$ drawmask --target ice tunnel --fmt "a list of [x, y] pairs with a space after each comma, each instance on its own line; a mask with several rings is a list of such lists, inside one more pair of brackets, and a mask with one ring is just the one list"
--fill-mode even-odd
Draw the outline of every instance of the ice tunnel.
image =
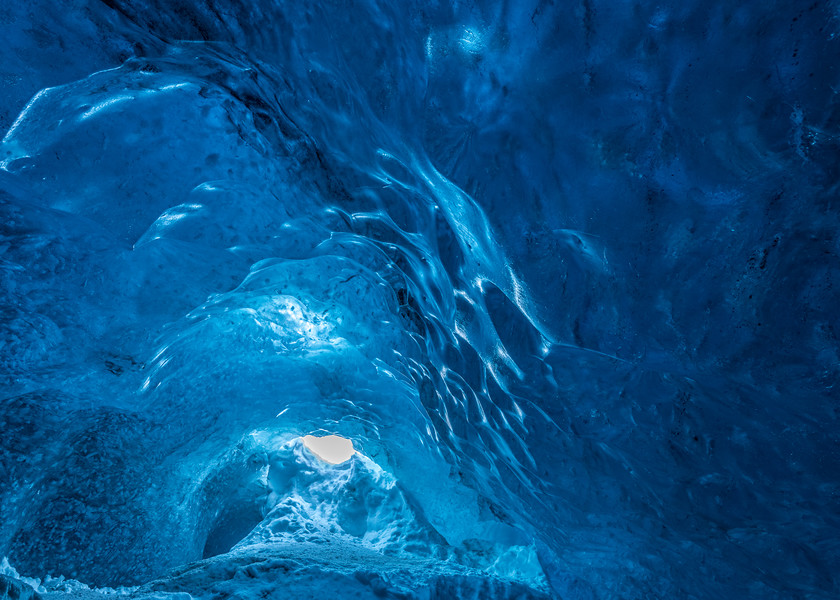
[[605, 0], [0, 0], [0, 598], [11, 600], [160, 600], [289, 599], [828, 600], [840, 597], [840, 17], [837, 0], [685, 1]]

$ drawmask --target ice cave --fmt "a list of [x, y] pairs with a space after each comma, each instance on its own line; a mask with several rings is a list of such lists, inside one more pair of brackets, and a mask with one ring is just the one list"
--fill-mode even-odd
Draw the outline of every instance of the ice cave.
[[0, 0], [0, 600], [377, 600], [837, 600], [840, 592], [840, 0]]

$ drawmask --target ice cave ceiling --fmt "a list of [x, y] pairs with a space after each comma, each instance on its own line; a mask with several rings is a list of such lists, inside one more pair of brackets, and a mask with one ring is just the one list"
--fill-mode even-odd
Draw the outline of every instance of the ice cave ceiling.
[[[0, 592], [11, 598], [95, 599], [119, 592], [136, 600], [285, 598], [832, 599], [840, 592], [840, 1], [435, 0], [0, 0]], [[341, 457], [312, 440], [334, 435]]]

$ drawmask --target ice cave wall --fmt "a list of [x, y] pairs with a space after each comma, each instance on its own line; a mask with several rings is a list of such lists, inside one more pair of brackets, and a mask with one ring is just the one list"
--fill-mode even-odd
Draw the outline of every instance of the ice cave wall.
[[[95, 585], [138, 584], [242, 540], [310, 530], [278, 490], [303, 489], [304, 475], [278, 479], [298, 436], [318, 430], [350, 436], [383, 476], [357, 467], [359, 480], [401, 490], [365, 512], [366, 531], [339, 504], [305, 501], [345, 534], [380, 552], [410, 552], [549, 587], [558, 597], [831, 598], [840, 587], [838, 406], [838, 116], [840, 8], [835, 2], [409, 2], [35, 1], [0, 6], [3, 93], [0, 102], [2, 215], [2, 430], [0, 551], [25, 575], [61, 574]], [[383, 513], [404, 525], [390, 534]], [[512, 559], [529, 547], [535, 558]]]

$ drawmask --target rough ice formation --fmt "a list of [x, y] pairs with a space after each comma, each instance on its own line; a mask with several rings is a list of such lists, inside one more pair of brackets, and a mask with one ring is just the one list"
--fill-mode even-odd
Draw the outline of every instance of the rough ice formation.
[[[0, 589], [10, 598], [207, 598], [236, 597], [427, 598], [699, 598], [826, 599], [840, 595], [840, 445], [836, 383], [840, 377], [838, 191], [840, 9], [835, 2], [470, 1], [466, 2], [147, 0], [33, 0], [0, 4], [0, 502]], [[317, 459], [301, 439], [335, 434], [351, 440], [356, 454], [335, 466]]]

